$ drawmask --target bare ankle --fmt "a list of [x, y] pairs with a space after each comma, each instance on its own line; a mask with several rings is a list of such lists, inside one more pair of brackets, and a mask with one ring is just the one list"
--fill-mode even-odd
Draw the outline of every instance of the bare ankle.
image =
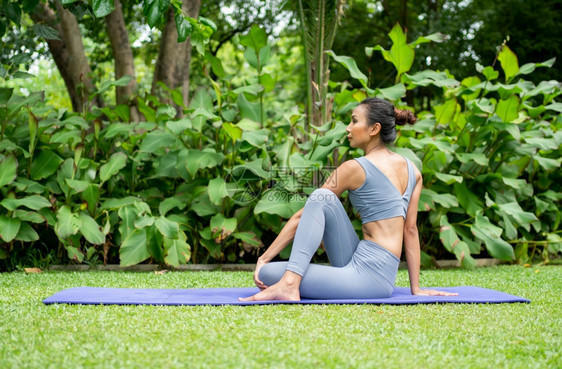
[[303, 277], [298, 274], [291, 271], [286, 271], [282, 278], [283, 282], [289, 287], [294, 288], [298, 288]]

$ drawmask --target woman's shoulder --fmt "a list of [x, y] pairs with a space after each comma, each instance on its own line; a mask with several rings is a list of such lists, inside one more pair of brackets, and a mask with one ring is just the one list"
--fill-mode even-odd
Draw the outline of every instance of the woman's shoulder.
[[340, 168], [343, 170], [353, 170], [357, 169], [361, 166], [359, 162], [363, 157], [359, 157], [361, 158], [354, 158], [347, 160], [340, 164], [338, 168]]

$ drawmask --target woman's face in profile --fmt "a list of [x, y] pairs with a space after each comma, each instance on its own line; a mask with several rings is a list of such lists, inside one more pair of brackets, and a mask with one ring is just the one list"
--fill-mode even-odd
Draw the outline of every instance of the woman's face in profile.
[[370, 136], [368, 132], [367, 116], [364, 105], [359, 105], [354, 109], [352, 113], [350, 122], [346, 129], [347, 133], [348, 133], [347, 137], [350, 143], [350, 147], [362, 147], [366, 145], [370, 140]]

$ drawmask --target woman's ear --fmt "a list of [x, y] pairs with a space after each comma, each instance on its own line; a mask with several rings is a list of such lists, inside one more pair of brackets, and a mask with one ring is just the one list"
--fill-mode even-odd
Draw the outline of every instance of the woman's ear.
[[369, 135], [371, 136], [375, 136], [379, 134], [381, 130], [381, 124], [378, 122], [375, 123], [375, 124], [370, 127], [370, 130]]

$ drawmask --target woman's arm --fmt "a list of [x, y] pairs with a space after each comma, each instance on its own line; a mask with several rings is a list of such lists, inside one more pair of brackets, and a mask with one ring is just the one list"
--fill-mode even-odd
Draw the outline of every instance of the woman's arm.
[[268, 263], [284, 249], [294, 238], [298, 224], [304, 208], [297, 212], [290, 218], [276, 238], [269, 247], [266, 251], [259, 259], [264, 263]]
[[417, 182], [411, 197], [404, 228], [404, 241], [405, 251], [410, 282], [411, 293], [415, 295], [452, 296], [459, 293], [451, 293], [442, 291], [423, 289], [425, 290], [420, 289], [419, 284], [420, 258], [420, 247], [419, 236], [416, 221], [417, 223], [417, 210], [422, 187], [422, 178], [420, 173], [416, 169], [416, 176]]
[[419, 236], [417, 226], [417, 211], [422, 185], [422, 178], [420, 173], [416, 170], [416, 176], [417, 182], [411, 196], [404, 227], [404, 244], [410, 283], [411, 293], [416, 294], [420, 291], [419, 284], [420, 258], [420, 249]]
[[263, 290], [268, 287], [259, 278], [259, 273], [263, 265], [267, 264], [285, 248], [294, 239], [296, 231], [303, 209], [301, 209], [293, 215], [285, 225], [279, 234], [266, 251], [258, 258], [254, 274], [254, 281], [257, 287]]
[[[258, 258], [254, 275], [254, 281], [259, 288], [263, 289], [267, 287], [259, 279], [259, 272], [262, 266], [269, 262], [276, 256], [289, 244], [293, 241], [304, 208], [294, 214], [285, 225], [279, 234], [262, 256]], [[363, 172], [359, 170], [359, 164], [354, 160], [348, 160], [335, 169], [331, 174], [322, 187], [330, 190], [339, 197], [345, 190], [356, 188], [364, 179], [360, 178]]]

